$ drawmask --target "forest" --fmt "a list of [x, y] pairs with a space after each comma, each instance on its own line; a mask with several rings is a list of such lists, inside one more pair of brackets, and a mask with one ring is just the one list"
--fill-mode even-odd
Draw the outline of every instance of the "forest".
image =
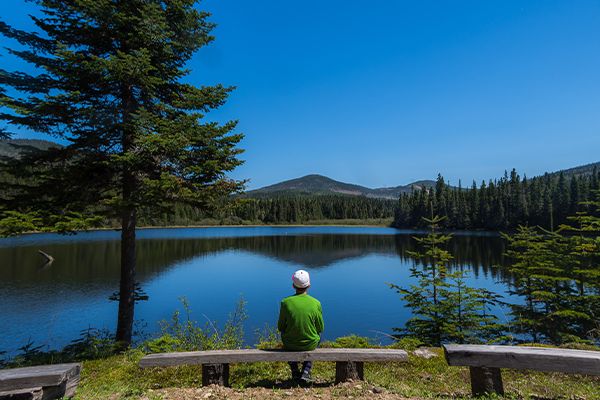
[[471, 188], [451, 187], [446, 184], [443, 177], [439, 175], [434, 189], [426, 191], [416, 191], [400, 196], [394, 219], [393, 226], [404, 228], [423, 226], [422, 218], [430, 216], [432, 204], [436, 215], [445, 217], [442, 227], [451, 229], [515, 230], [519, 225], [539, 226], [551, 230], [568, 221], [567, 217], [583, 210], [581, 203], [592, 199], [594, 191], [599, 189], [600, 175], [596, 166], [589, 173], [580, 175], [563, 173], [547, 174], [529, 179], [518, 174], [514, 169], [499, 179], [482, 182], [478, 187], [474, 181]]
[[223, 207], [216, 213], [207, 212], [195, 207], [180, 205], [175, 206], [172, 213], [165, 212], [159, 217], [149, 218], [144, 216], [142, 209], [140, 219], [141, 223], [148, 225], [178, 225], [201, 224], [297, 224], [335, 220], [384, 220], [392, 221], [398, 202], [394, 200], [369, 198], [361, 196], [333, 195], [293, 195], [289, 194], [258, 198], [239, 197], [228, 207]]
[[146, 217], [143, 209], [140, 214], [141, 223], [149, 225], [234, 224], [299, 224], [322, 221], [351, 220], [393, 220], [392, 225], [398, 228], [425, 228], [423, 217], [430, 217], [432, 204], [434, 214], [443, 217], [442, 229], [501, 230], [516, 230], [519, 225], [539, 226], [551, 230], [567, 222], [567, 217], [585, 209], [581, 203], [593, 199], [593, 192], [600, 189], [600, 171], [595, 167], [578, 174], [571, 174], [562, 172], [530, 178], [522, 177], [514, 169], [499, 179], [484, 181], [478, 186], [475, 182], [469, 188], [448, 185], [442, 176], [438, 175], [435, 187], [428, 189], [417, 189], [403, 195], [397, 200], [370, 198], [364, 196], [280, 193], [269, 197], [238, 196], [227, 206], [220, 207], [218, 212], [207, 212], [192, 206], [177, 205], [169, 212], [163, 212], [160, 216]]
[[[424, 228], [423, 218], [431, 215], [431, 204], [435, 214], [444, 217], [442, 228], [464, 230], [516, 230], [519, 225], [539, 226], [551, 230], [567, 222], [567, 217], [586, 209], [581, 203], [592, 199], [594, 191], [600, 190], [600, 170], [595, 166], [586, 170], [578, 170], [573, 173], [560, 172], [531, 178], [521, 177], [514, 169], [499, 179], [484, 181], [478, 186], [474, 181], [471, 187], [454, 186], [448, 185], [442, 175], [438, 175], [435, 186], [430, 189], [415, 189], [410, 193], [403, 194], [396, 200], [337, 194], [301, 194], [280, 192], [269, 196], [252, 197], [244, 194], [234, 195], [217, 207], [209, 209], [179, 203], [158, 211], [149, 207], [141, 207], [138, 218], [141, 225], [152, 226], [219, 225], [250, 224], [299, 224], [354, 220], [369, 223], [389, 224], [398, 228]], [[119, 222], [109, 218], [98, 222], [98, 226], [114, 226]], [[18, 180], [5, 173], [1, 180], [9, 186]]]

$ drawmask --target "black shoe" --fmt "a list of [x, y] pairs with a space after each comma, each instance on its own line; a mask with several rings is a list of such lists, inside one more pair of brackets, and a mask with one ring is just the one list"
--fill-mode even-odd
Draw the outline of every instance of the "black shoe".
[[301, 384], [309, 384], [313, 382], [313, 380], [310, 373], [308, 372], [303, 372], [299, 379]]
[[292, 380], [297, 381], [299, 381], [301, 379], [301, 375], [300, 371], [293, 371], [292, 374]]

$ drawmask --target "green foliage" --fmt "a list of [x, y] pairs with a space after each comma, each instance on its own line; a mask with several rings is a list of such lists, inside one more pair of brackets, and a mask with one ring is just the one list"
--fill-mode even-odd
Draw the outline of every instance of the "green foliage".
[[179, 310], [175, 311], [170, 321], [161, 321], [161, 328], [162, 334], [159, 338], [145, 342], [143, 348], [149, 352], [161, 352], [230, 349], [242, 348], [244, 341], [244, 333], [243, 324], [247, 316], [245, 308], [246, 302], [241, 298], [235, 309], [231, 314], [221, 330], [215, 322], [208, 320], [204, 326], [200, 326], [191, 316], [191, 310], [186, 299], [181, 297], [183, 309], [183, 317]]
[[266, 324], [263, 328], [256, 331], [256, 348], [261, 349], [274, 349], [283, 348], [283, 344], [282, 342], [280, 333], [276, 327]]
[[490, 308], [499, 302], [497, 296], [485, 290], [472, 288], [466, 285], [464, 271], [460, 269], [449, 273], [447, 267], [453, 256], [442, 247], [450, 240], [451, 236], [438, 233], [439, 225], [445, 219], [436, 215], [424, 220], [430, 227], [429, 235], [414, 238], [426, 251], [421, 252], [412, 252], [412, 256], [423, 261], [423, 265], [413, 264], [410, 275], [418, 282], [406, 288], [393, 284], [389, 286], [398, 292], [411, 310], [413, 315], [406, 323], [405, 328], [395, 328], [398, 337], [411, 337], [422, 341], [428, 345], [439, 345], [446, 342], [473, 343], [490, 340], [501, 333], [502, 328], [497, 322], [497, 318], [489, 312]]
[[321, 347], [344, 348], [366, 348], [379, 347], [369, 338], [360, 336], [354, 335], [350, 335], [336, 338], [333, 342], [324, 342]]
[[114, 341], [111, 335], [107, 331], [89, 328], [81, 332], [79, 337], [75, 339], [61, 350], [44, 350], [44, 346], [37, 346], [30, 341], [18, 349], [19, 353], [15, 356], [8, 359], [0, 360], [0, 367], [14, 368], [37, 365], [63, 363], [97, 359], [109, 357], [115, 353]]
[[15, 211], [6, 211], [1, 215], [0, 224], [0, 236], [8, 236], [17, 235], [26, 232], [38, 231], [41, 224], [41, 218], [38, 217], [36, 213], [26, 213]]
[[150, 340], [144, 343], [144, 351], [151, 353], [161, 353], [177, 351], [186, 351], [183, 341], [169, 334], [163, 334], [163, 335], [155, 339]]
[[25, 232], [39, 232], [48, 231], [66, 234], [72, 234], [76, 232], [89, 229], [100, 226], [103, 222], [102, 216], [85, 214], [77, 212], [71, 212], [60, 215], [54, 215], [45, 219], [41, 217], [39, 212], [31, 212], [5, 211], [0, 217], [0, 236], [11, 236], [21, 234]]
[[408, 351], [413, 351], [420, 347], [425, 345], [425, 343], [418, 339], [413, 337], [401, 337], [396, 339], [393, 344], [389, 346], [392, 348], [402, 349]]

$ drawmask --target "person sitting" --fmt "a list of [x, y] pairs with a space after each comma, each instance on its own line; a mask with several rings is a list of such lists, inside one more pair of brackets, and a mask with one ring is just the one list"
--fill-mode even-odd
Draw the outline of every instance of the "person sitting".
[[[296, 293], [285, 298], [281, 301], [279, 318], [278, 323], [278, 330], [280, 331], [284, 349], [290, 351], [308, 351], [316, 349], [320, 342], [324, 326], [321, 303], [316, 299], [308, 295], [307, 292], [310, 286], [310, 277], [308, 272], [303, 270], [297, 270], [292, 276], [293, 287]], [[302, 364], [302, 369], [300, 372], [297, 362], [289, 362], [293, 379], [298, 380], [303, 383], [308, 383], [312, 381], [311, 374], [312, 362], [306, 361]]]

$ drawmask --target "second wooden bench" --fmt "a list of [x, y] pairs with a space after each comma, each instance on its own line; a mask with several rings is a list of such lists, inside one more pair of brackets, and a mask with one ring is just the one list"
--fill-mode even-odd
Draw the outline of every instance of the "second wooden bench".
[[558, 372], [569, 374], [600, 375], [600, 351], [573, 350], [569, 349], [498, 345], [443, 345], [445, 355], [449, 366], [468, 366], [470, 370], [471, 385], [473, 395], [482, 395], [488, 393], [505, 394], [501, 375], [501, 368], [518, 369]]

